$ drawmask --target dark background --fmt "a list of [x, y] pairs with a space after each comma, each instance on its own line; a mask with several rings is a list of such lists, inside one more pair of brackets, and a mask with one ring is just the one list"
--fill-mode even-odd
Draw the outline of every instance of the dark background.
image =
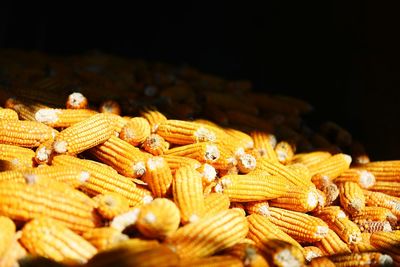
[[120, 55], [151, 60], [160, 60], [178, 64], [186, 63], [207, 72], [234, 79], [245, 78], [254, 81], [256, 90], [297, 96], [312, 103], [320, 117], [333, 120], [351, 131], [355, 137], [365, 144], [373, 159], [400, 159], [400, 130], [399, 121], [400, 51], [398, 6], [377, 1], [319, 1], [325, 3], [312, 3], [305, 1], [270, 3], [266, 1], [263, 5], [225, 2], [217, 4], [206, 4], [202, 2], [173, 4], [150, 1], [138, 4], [133, 1], [132, 5], [116, 3], [86, 5], [54, 3], [45, 5], [35, 4], [25, 5], [7, 4], [0, 7], [0, 48], [36, 49], [55, 54], [68, 54], [84, 52], [95, 49]]

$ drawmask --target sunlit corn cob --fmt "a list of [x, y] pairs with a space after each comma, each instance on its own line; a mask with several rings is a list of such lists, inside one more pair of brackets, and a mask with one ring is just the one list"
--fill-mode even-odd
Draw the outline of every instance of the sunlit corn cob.
[[110, 138], [103, 143], [91, 148], [89, 152], [98, 159], [102, 162], [112, 167], [120, 173], [126, 176], [135, 178], [143, 176], [146, 171], [145, 161], [152, 155], [141, 151], [137, 148], [119, 138], [115, 136], [111, 136]]
[[[225, 146], [220, 146], [222, 145], [218, 144], [217, 149], [219, 153], [219, 157], [214, 161], [209, 163], [211, 165], [216, 169], [220, 171], [225, 170], [229, 170], [237, 166], [237, 161], [235, 156], [232, 151], [232, 150]], [[252, 170], [252, 167], [248, 168]]]
[[361, 235], [361, 241], [355, 244], [354, 243], [350, 245], [352, 252], [372, 252], [377, 250], [378, 249], [371, 245], [370, 241], [371, 233], [363, 232]]
[[168, 199], [164, 198], [158, 198], [150, 203], [142, 206], [139, 213], [138, 218], [136, 222], [136, 226], [141, 233], [145, 236], [149, 238], [160, 239], [164, 239], [169, 236], [173, 234], [178, 228], [180, 223], [180, 213], [178, 208], [175, 203]]
[[47, 140], [55, 138], [56, 131], [50, 127], [44, 124], [38, 122], [30, 121], [6, 120], [0, 120], [0, 143], [3, 144], [13, 145], [30, 148], [39, 146], [43, 142]]
[[349, 246], [344, 242], [341, 239], [333, 230], [329, 229], [327, 234], [324, 238], [319, 241], [318, 241], [313, 244], [317, 247], [326, 255], [346, 254], [351, 252]]
[[328, 176], [331, 180], [334, 179], [339, 176], [349, 168], [351, 161], [352, 160], [350, 156], [345, 154], [337, 154], [335, 155], [330, 157], [310, 166], [308, 166], [312, 176], [313, 175], [319, 174]]
[[69, 264], [81, 264], [86, 262], [98, 251], [90, 243], [80, 236], [70, 230], [62, 224], [49, 218], [38, 218], [26, 223], [22, 231], [21, 242], [31, 254], [47, 257], [56, 261]]
[[241, 260], [235, 257], [227, 255], [219, 255], [215, 256], [212, 256], [203, 258], [199, 258], [193, 259], [187, 258], [180, 261], [178, 266], [181, 267], [189, 266], [196, 267], [222, 267], [229, 266], [236, 267], [240, 267], [244, 266]]
[[9, 217], [14, 220], [25, 221], [42, 216], [46, 216], [61, 222], [74, 231], [81, 232], [88, 230], [101, 224], [99, 218], [94, 212], [95, 206], [94, 201], [84, 194], [66, 185], [54, 183], [48, 185], [39, 183], [27, 184], [8, 182], [0, 183], [0, 196], [2, 200], [0, 204], [0, 214]]
[[275, 175], [286, 179], [288, 183], [297, 186], [310, 186], [311, 182], [303, 180], [302, 177], [299, 177], [296, 172], [284, 165], [278, 162], [274, 162], [269, 160], [263, 159], [261, 159], [257, 161], [257, 165], [256, 170], [260, 170], [265, 171], [271, 174], [271, 175]]
[[383, 181], [400, 182], [400, 160], [394, 160], [390, 161], [380, 161], [372, 162], [358, 166], [357, 167], [357, 168], [366, 170], [370, 172], [375, 176], [377, 182], [378, 181]]
[[311, 177], [312, 179], [310, 172], [306, 166], [302, 164], [298, 163], [293, 164], [287, 165], [287, 167], [297, 173], [303, 180], [307, 181], [311, 181]]
[[319, 175], [314, 175], [311, 180], [314, 185], [325, 194], [326, 200], [326, 206], [330, 205], [336, 200], [339, 195], [339, 189], [337, 185], [331, 181], [329, 177], [324, 175], [321, 175], [317, 174]]
[[400, 255], [400, 246], [399, 248], [400, 240], [400, 230], [395, 230], [397, 231], [389, 232], [377, 232], [373, 233], [370, 237], [370, 241], [371, 245], [378, 249], [378, 250], [391, 253], [396, 255]]
[[81, 190], [92, 196], [95, 195], [110, 192], [114, 192], [120, 194], [128, 199], [131, 206], [139, 205], [151, 201], [152, 199], [150, 192], [138, 187], [128, 178], [118, 174], [115, 170], [108, 166], [94, 161], [86, 160], [81, 159], [66, 155], [58, 155], [53, 158], [52, 163], [54, 165], [73, 166], [78, 167], [84, 171], [89, 172], [90, 176], [88, 180], [81, 186]]
[[309, 262], [313, 259], [315, 258], [324, 256], [325, 254], [321, 249], [315, 246], [304, 246], [303, 249], [304, 249], [303, 253], [305, 258], [307, 262]]
[[276, 144], [276, 139], [274, 135], [264, 132], [254, 131], [250, 133], [250, 134], [253, 139], [254, 145], [254, 147], [260, 157], [264, 157], [275, 162], [277, 162], [278, 161], [274, 148]]
[[354, 182], [358, 184], [361, 188], [367, 189], [374, 185], [376, 182], [375, 176], [370, 172], [365, 170], [351, 168], [344, 172], [338, 177], [334, 179], [335, 183]]
[[365, 197], [361, 188], [357, 183], [351, 182], [345, 182], [340, 184], [339, 189], [340, 195], [339, 193], [341, 206], [348, 212], [352, 214], [359, 212], [365, 207]]
[[111, 113], [102, 113], [113, 123], [114, 127], [114, 135], [118, 137], [122, 129], [128, 122], [130, 118], [122, 117], [119, 115], [118, 115]]
[[222, 211], [229, 209], [230, 205], [229, 197], [223, 194], [217, 193], [211, 193], [204, 197], [204, 204], [205, 208], [204, 217], [208, 216], [212, 216]]
[[147, 160], [146, 165], [146, 172], [143, 177], [143, 181], [147, 183], [148, 186], [152, 192], [154, 197], [165, 197], [170, 194], [170, 189], [173, 177], [172, 176], [171, 171], [169, 167], [167, 162], [161, 157], [152, 157]]
[[160, 112], [156, 110], [149, 109], [145, 109], [141, 111], [140, 110], [140, 115], [146, 119], [147, 119], [151, 127], [152, 134], [153, 133], [155, 133], [157, 131], [159, 124], [167, 120], [167, 118]]
[[89, 118], [98, 112], [92, 110], [86, 109], [60, 109], [46, 108], [44, 109], [40, 109], [35, 112], [35, 120], [39, 122], [43, 123], [49, 126], [57, 128], [65, 128], [82, 121]]
[[101, 114], [96, 114], [87, 119], [86, 119], [71, 126], [62, 131], [56, 136], [55, 141], [53, 145], [54, 149], [57, 153], [61, 153], [76, 154], [80, 153], [88, 149], [96, 146], [106, 141], [112, 136], [113, 132], [113, 124], [105, 115]]
[[181, 167], [176, 171], [174, 179], [172, 185], [172, 192], [174, 201], [179, 208], [181, 215], [181, 220], [183, 223], [194, 222], [198, 220], [203, 214], [205, 210], [204, 199], [203, 195], [202, 182], [201, 174], [194, 169], [190, 167]]
[[170, 149], [164, 153], [169, 156], [175, 156], [188, 157], [196, 160], [202, 163], [207, 163], [212, 164], [217, 161], [220, 157], [220, 153], [219, 148], [215, 144], [207, 142], [201, 142], [199, 143], [191, 144], [177, 147]]
[[103, 218], [107, 220], [110, 220], [117, 216], [126, 212], [129, 210], [129, 200], [122, 195], [114, 192], [106, 192], [108, 193], [99, 194], [92, 198], [97, 204], [97, 211], [101, 216]]
[[365, 232], [369, 233], [380, 232], [380, 231], [384, 232], [388, 232], [392, 231], [392, 228], [389, 222], [387, 221], [359, 221], [357, 224], [360, 229], [360, 230], [363, 234]]
[[279, 239], [271, 239], [265, 244], [265, 248], [261, 250], [263, 254], [268, 261], [272, 266], [283, 267], [291, 266], [296, 267], [300, 267], [305, 265], [305, 259], [303, 255], [302, 250], [292, 244]]
[[214, 167], [206, 163], [205, 163], [200, 166], [200, 167], [196, 169], [202, 176], [203, 187], [205, 187], [213, 183], [216, 179], [217, 173]]
[[191, 144], [199, 142], [209, 142], [207, 141], [216, 142], [216, 136], [211, 127], [207, 127], [203, 125], [196, 123], [187, 121], [173, 120], [167, 120], [159, 124], [158, 128], [156, 133], [163, 137], [167, 141], [174, 144], [184, 145]]
[[309, 265], [311, 267], [335, 267], [335, 264], [327, 257], [318, 257], [313, 259], [312, 259]]
[[15, 111], [11, 109], [7, 108], [0, 108], [0, 120], [18, 120], [18, 113]]
[[248, 224], [244, 216], [239, 211], [232, 209], [234, 210], [227, 210], [210, 217], [206, 217], [196, 222], [188, 224], [180, 228], [171, 236], [167, 239], [167, 243], [174, 248], [181, 258], [189, 258], [206, 257], [226, 248], [232, 246], [242, 240], [247, 235], [248, 229]]
[[35, 154], [31, 149], [16, 146], [12, 145], [0, 144], [0, 160], [9, 163], [4, 165], [3, 164], [2, 171], [7, 170], [12, 170], [16, 169], [17, 170], [32, 167], [34, 162], [33, 161]]
[[313, 210], [317, 207], [318, 203], [318, 196], [317, 189], [312, 186], [308, 187], [292, 186], [285, 194], [277, 198], [270, 200], [270, 206], [275, 207], [284, 208], [290, 210], [302, 212], [308, 212]]
[[225, 128], [224, 130], [226, 134], [227, 134], [236, 140], [240, 147], [242, 147], [245, 149], [249, 149], [253, 147], [254, 146], [254, 142], [251, 136], [242, 131], [236, 129], [230, 128]]
[[127, 229], [128, 229], [136, 223], [140, 210], [140, 208], [136, 207], [130, 209], [126, 212], [120, 214], [116, 216], [109, 222], [109, 226], [121, 232], [122, 232]]
[[74, 92], [68, 96], [66, 103], [66, 108], [69, 109], [86, 109], [88, 106], [88, 101], [86, 97], [82, 94], [78, 92]]
[[246, 174], [250, 172], [256, 168], [256, 161], [255, 157], [250, 154], [245, 153], [238, 156], [237, 157], [237, 166], [240, 172], [241, 173]]
[[95, 228], [85, 232], [82, 235], [83, 238], [93, 245], [96, 249], [101, 250], [107, 249], [121, 242], [129, 239], [129, 237], [116, 229], [111, 227], [102, 227], [98, 228]]
[[240, 202], [259, 201], [277, 198], [287, 193], [289, 186], [283, 178], [276, 176], [272, 176], [264, 173], [256, 173], [258, 174], [234, 175], [226, 175], [219, 180], [218, 184], [215, 188], [216, 192], [220, 192], [227, 195], [232, 202]]
[[99, 107], [99, 112], [104, 113], [109, 113], [119, 115], [121, 114], [121, 108], [118, 102], [113, 100], [106, 100], [101, 103]]
[[147, 152], [155, 156], [163, 155], [169, 148], [170, 144], [163, 139], [160, 135], [156, 134], [150, 134], [142, 144], [142, 148]]
[[293, 156], [292, 161], [294, 163], [299, 163], [303, 164], [308, 167], [309, 167], [322, 161], [332, 156], [331, 155], [329, 152], [323, 151], [314, 151], [316, 152], [300, 153]]
[[399, 197], [400, 197], [400, 179], [399, 177], [399, 182], [387, 181], [378, 181], [371, 187], [368, 189], [371, 191], [379, 192], [387, 194], [392, 196]]
[[143, 143], [146, 139], [151, 133], [150, 125], [146, 119], [141, 117], [135, 117], [131, 119], [130, 119], [121, 130], [119, 137], [123, 140], [129, 143], [134, 146], [137, 146]]
[[172, 174], [174, 174], [178, 168], [186, 166], [195, 169], [199, 169], [197, 168], [201, 167], [201, 163], [198, 161], [194, 159], [182, 156], [163, 155], [164, 160], [165, 159], [169, 166], [171, 170]]
[[377, 252], [365, 252], [361, 253], [355, 253], [344, 255], [333, 255], [328, 258], [338, 267], [342, 267], [365, 266], [393, 266], [393, 260], [391, 256]]
[[383, 193], [364, 190], [363, 190], [366, 200], [366, 205], [369, 206], [374, 206], [383, 207], [389, 209], [393, 214], [397, 216], [398, 220], [400, 217], [400, 198], [388, 195]]
[[0, 259], [1, 259], [11, 245], [14, 240], [15, 233], [16, 231], [16, 227], [13, 221], [9, 218], [4, 216], [0, 216], [0, 241], [1, 239], [0, 248]]
[[295, 151], [294, 147], [292, 145], [285, 141], [280, 141], [275, 147], [275, 152], [280, 163], [285, 164], [289, 163], [292, 159], [294, 155]]
[[247, 202], [245, 205], [245, 209], [247, 214], [258, 214], [267, 217], [269, 216], [269, 205], [268, 201], [256, 201], [252, 202]]
[[27, 255], [27, 252], [25, 248], [20, 244], [19, 240], [21, 232], [20, 231], [15, 234], [11, 243], [8, 247], [4, 254], [0, 257], [0, 267], [11, 267], [18, 266], [18, 265], [15, 264], [20, 264], [19, 266], [23, 266], [20, 261], [20, 260], [24, 259]]
[[381, 207], [369, 206], [367, 206], [361, 211], [355, 214], [351, 215], [352, 220], [356, 223], [364, 221], [387, 221], [392, 225], [396, 225], [397, 223], [397, 218], [389, 209]]
[[35, 151], [35, 155], [34, 159], [37, 164], [46, 164], [50, 162], [52, 157], [55, 154], [54, 151], [53, 145], [54, 141], [53, 139], [50, 139], [42, 143], [37, 147]]

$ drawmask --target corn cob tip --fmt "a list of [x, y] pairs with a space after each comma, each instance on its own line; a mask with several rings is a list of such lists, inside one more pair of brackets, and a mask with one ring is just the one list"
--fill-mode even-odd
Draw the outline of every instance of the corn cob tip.
[[362, 170], [361, 172], [360, 170], [360, 180], [359, 180], [361, 184], [364, 188], [368, 188], [374, 185], [376, 181], [376, 179], [374, 175], [370, 172], [366, 170]]
[[49, 155], [47, 151], [46, 147], [43, 147], [39, 148], [36, 152], [36, 159], [41, 162], [47, 162], [49, 158]]
[[249, 154], [244, 153], [238, 157], [238, 165], [239, 171], [241, 171], [243, 173], [247, 173], [256, 168], [256, 161], [255, 157]]
[[82, 171], [79, 176], [79, 181], [82, 183], [86, 182], [90, 177], [90, 173], [86, 171]]
[[62, 113], [59, 110], [55, 109], [40, 109], [35, 113], [35, 117], [36, 121], [43, 123], [53, 123], [57, 122], [59, 118], [57, 114]]
[[393, 258], [389, 255], [385, 254], [383, 254], [379, 257], [378, 262], [378, 266], [394, 266]]
[[210, 183], [214, 181], [216, 177], [217, 174], [215, 168], [212, 166], [206, 163], [203, 166], [203, 170], [201, 174], [202, 174], [205, 180]]
[[344, 154], [343, 153], [343, 157], [345, 161], [346, 161], [348, 165], [350, 165], [352, 161], [352, 157], [350, 155]]
[[58, 140], [53, 143], [53, 147], [56, 152], [62, 154], [67, 152], [68, 143], [67, 142], [62, 140]]
[[318, 205], [319, 201], [319, 195], [314, 192], [315, 191], [311, 191], [308, 193], [307, 202], [308, 206], [311, 207], [316, 207]]
[[208, 141], [215, 142], [216, 140], [216, 138], [215, 133], [209, 130], [204, 127], [199, 127], [197, 131], [194, 134], [194, 135], [199, 142]]
[[86, 107], [88, 103], [87, 98], [82, 94], [78, 92], [75, 92], [69, 95], [67, 100], [66, 107], [71, 109], [84, 108]]
[[140, 177], [144, 175], [146, 171], [146, 167], [144, 162], [140, 161], [138, 162], [136, 162], [132, 167], [134, 174], [138, 177]]
[[210, 161], [213, 162], [217, 160], [220, 156], [220, 153], [217, 146], [215, 145], [206, 145], [205, 154], [204, 156], [206, 161]]

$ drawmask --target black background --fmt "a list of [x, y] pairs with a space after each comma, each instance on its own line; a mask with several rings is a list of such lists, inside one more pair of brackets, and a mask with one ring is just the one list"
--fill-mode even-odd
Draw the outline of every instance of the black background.
[[2, 4], [0, 11], [0, 48], [36, 49], [55, 54], [66, 54], [79, 53], [95, 49], [129, 57], [165, 61], [178, 64], [186, 63], [204, 71], [234, 79], [245, 78], [254, 81], [256, 90], [297, 96], [312, 103], [316, 109], [317, 116], [335, 121], [348, 129], [365, 144], [373, 159], [400, 159], [399, 93], [400, 79], [400, 51], [398, 6], [380, 1], [322, 1], [318, 3], [306, 1], [264, 1], [263, 5], [251, 3], [236, 4], [229, 2], [206, 4], [202, 1], [177, 3], [148, 1], [137, 5], [134, 1], [131, 5], [111, 2], [89, 5], [58, 3], [46, 4]]

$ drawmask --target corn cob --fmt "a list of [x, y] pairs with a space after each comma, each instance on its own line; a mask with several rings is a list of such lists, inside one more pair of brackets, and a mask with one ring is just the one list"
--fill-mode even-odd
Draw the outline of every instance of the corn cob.
[[35, 219], [27, 223], [22, 230], [21, 242], [31, 254], [43, 256], [59, 262], [70, 264], [84, 263], [94, 255], [98, 251], [89, 242], [70, 230], [62, 224], [49, 218], [38, 218], [40, 219]]
[[344, 182], [346, 183], [341, 183], [339, 187], [340, 195], [340, 202], [342, 206], [345, 210], [351, 214], [359, 212], [365, 207], [365, 197], [361, 188], [357, 183], [351, 182]]
[[117, 216], [126, 212], [129, 210], [129, 200], [127, 199], [122, 195], [112, 192], [106, 192], [108, 193], [99, 194], [92, 198], [97, 204], [97, 211], [101, 216], [103, 218], [107, 220], [110, 220]]
[[150, 125], [146, 119], [141, 117], [135, 117], [131, 119], [130, 119], [127, 124], [123, 127], [119, 135], [120, 138], [134, 146], [137, 146], [141, 144], [150, 136], [151, 132]]
[[0, 120], [18, 120], [18, 112], [17, 114], [14, 110], [7, 108], [0, 108]]
[[174, 247], [181, 258], [189, 258], [206, 257], [226, 248], [232, 246], [240, 241], [247, 235], [248, 229], [248, 225], [244, 216], [236, 210], [225, 210], [211, 217], [206, 217], [196, 222], [188, 224], [180, 228], [171, 236], [166, 240], [168, 245]]
[[355, 169], [351, 168], [346, 171], [336, 178], [334, 180], [335, 183], [354, 182], [358, 184], [361, 188], [367, 189], [374, 185], [376, 182], [375, 176], [370, 172], [365, 170]]
[[400, 191], [399, 193], [400, 187], [400, 182], [386, 181], [377, 181], [373, 186], [368, 189], [371, 191], [380, 192], [389, 195], [397, 197], [400, 197]]
[[165, 159], [169, 166], [171, 170], [172, 174], [175, 174], [176, 170], [180, 168], [186, 166], [195, 169], [197, 169], [201, 167], [201, 163], [198, 161], [194, 159], [185, 157], [183, 156], [179, 156], [163, 155], [164, 160]]
[[300, 177], [297, 174], [297, 173], [284, 165], [283, 165], [278, 162], [273, 162], [269, 160], [264, 159], [260, 159], [257, 163], [257, 165], [256, 170], [260, 170], [265, 171], [273, 175], [279, 176], [285, 178], [287, 181], [289, 183], [296, 186], [306, 186], [306, 187], [310, 186], [311, 182], [309, 181], [305, 181]]
[[256, 159], [252, 155], [245, 153], [243, 154], [238, 156], [237, 159], [237, 166], [240, 173], [246, 174], [250, 172], [256, 168]]
[[315, 246], [305, 246], [303, 247], [304, 251], [303, 253], [306, 260], [308, 262], [312, 261], [312, 259], [319, 257], [321, 257], [325, 255], [323, 251], [319, 248]]
[[268, 261], [272, 266], [283, 267], [290, 266], [297, 267], [304, 266], [305, 260], [302, 251], [297, 247], [287, 242], [283, 241], [279, 239], [272, 239], [267, 243], [266, 242], [265, 247], [261, 250], [263, 254]]
[[234, 175], [226, 175], [221, 178], [218, 184], [215, 188], [216, 192], [220, 192], [227, 195], [231, 201], [236, 202], [240, 202], [259, 201], [277, 198], [283, 195], [288, 191], [289, 187], [281, 177], [275, 176], [270, 176], [264, 173], [256, 173], [258, 174]]
[[33, 159], [35, 155], [35, 153], [31, 150], [27, 148], [20, 147], [12, 145], [0, 144], [0, 160], [4, 161], [8, 161], [9, 163], [7, 168], [3, 168], [3, 170], [21, 169], [34, 166], [33, 165]]
[[66, 155], [59, 155], [54, 157], [52, 163], [53, 165], [74, 166], [90, 173], [90, 178], [81, 186], [81, 190], [92, 196], [95, 195], [104, 193], [113, 192], [120, 194], [128, 199], [131, 206], [139, 205], [151, 201], [152, 199], [150, 192], [138, 187], [128, 178], [118, 174], [115, 170], [108, 166], [94, 161], [80, 159]]
[[142, 148], [147, 152], [155, 156], [163, 155], [169, 148], [170, 144], [163, 139], [160, 135], [156, 134], [150, 134], [142, 144]]
[[393, 214], [397, 216], [398, 220], [400, 217], [400, 198], [394, 197], [383, 193], [367, 191], [368, 190], [363, 190], [366, 200], [366, 205], [368, 206], [372, 206], [383, 207], [389, 209]]
[[82, 237], [95, 247], [96, 249], [100, 250], [104, 250], [116, 245], [121, 242], [129, 239], [129, 237], [116, 229], [111, 227], [102, 227], [100, 228], [95, 228], [88, 231], [82, 234]]
[[197, 267], [223, 267], [227, 266], [238, 267], [242, 267], [243, 265], [242, 261], [239, 259], [235, 257], [227, 255], [219, 255], [217, 256], [213, 256], [202, 258], [193, 259], [187, 258], [180, 261], [178, 265], [180, 267], [190, 266]]
[[295, 151], [294, 147], [287, 142], [285, 141], [280, 141], [275, 147], [275, 152], [280, 163], [285, 164], [289, 163], [292, 159], [294, 155]]
[[351, 252], [349, 246], [344, 242], [341, 239], [333, 230], [329, 229], [327, 234], [324, 238], [319, 241], [318, 241], [313, 244], [317, 247], [326, 255], [346, 254]]
[[367, 232], [363, 232], [361, 235], [361, 241], [355, 244], [351, 244], [350, 247], [353, 253], [354, 252], [359, 252], [357, 253], [364, 252], [372, 252], [378, 250], [373, 246], [372, 245], [370, 241], [370, 238], [372, 234]]
[[311, 177], [312, 179], [310, 172], [306, 166], [300, 163], [297, 163], [293, 164], [287, 165], [287, 167], [297, 173], [303, 180], [307, 181], [311, 181]]
[[1, 224], [0, 231], [0, 240], [2, 240], [1, 244], [0, 245], [0, 258], [3, 257], [12, 243], [14, 239], [14, 236], [16, 231], [16, 227], [14, 223], [10, 218], [2, 216], [0, 216], [0, 226]]
[[6, 120], [0, 120], [0, 143], [3, 144], [13, 145], [31, 148], [39, 146], [43, 142], [47, 140], [55, 138], [56, 131], [50, 127], [38, 122], [30, 121]]
[[211, 127], [204, 126], [200, 124], [192, 122], [175, 120], [167, 120], [161, 123], [160, 123], [157, 130], [157, 134], [161, 136], [167, 141], [174, 144], [183, 145], [191, 144], [199, 142], [209, 142], [207, 141], [216, 142], [216, 135]]
[[335, 264], [327, 257], [318, 257], [313, 259], [312, 259], [309, 265], [311, 267], [335, 267]]
[[181, 212], [181, 220], [183, 223], [194, 222], [198, 220], [203, 214], [205, 210], [204, 199], [202, 189], [202, 179], [200, 173], [193, 169], [189, 167], [182, 167], [177, 170], [175, 174], [175, 178], [172, 183], [173, 197], [174, 201], [179, 208]]
[[220, 171], [225, 170], [229, 170], [237, 166], [237, 161], [233, 152], [228, 147], [219, 145], [218, 143], [217, 147], [218, 153], [219, 151], [219, 156], [216, 160], [211, 162], [210, 165], [211, 165], [216, 169]]
[[98, 159], [104, 163], [105, 163], [117, 170], [120, 173], [126, 176], [135, 178], [143, 176], [146, 171], [145, 161], [152, 155], [141, 151], [137, 148], [115, 136], [111, 136], [107, 141], [90, 149], [89, 152]]
[[22, 248], [22, 246], [18, 240], [20, 236], [20, 231], [14, 235], [14, 236], [12, 241], [5, 252], [0, 258], [0, 267], [8, 267], [19, 266], [15, 264], [19, 264], [22, 267], [20, 260], [26, 257], [27, 256], [27, 252], [23, 246]]
[[169, 167], [167, 162], [161, 157], [152, 157], [147, 160], [146, 165], [147, 170], [142, 180], [147, 183], [152, 192], [154, 197], [164, 197], [170, 194], [170, 189], [173, 177], [172, 176], [171, 171]]
[[53, 144], [54, 150], [58, 153], [77, 154], [103, 143], [109, 139], [113, 133], [113, 125], [111, 121], [105, 115], [101, 114], [96, 114], [87, 119], [86, 119], [71, 126], [60, 132], [55, 139], [54, 146]]
[[393, 266], [393, 259], [389, 255], [383, 254], [376, 252], [365, 252], [361, 253], [356, 253], [345, 255], [335, 255], [328, 257], [335, 265], [335, 266], [342, 267], [365, 266]]
[[167, 119], [163, 114], [156, 110], [146, 109], [144, 109], [144, 110], [140, 112], [140, 115], [146, 119], [147, 119], [151, 127], [151, 132], [154, 133], [157, 131], [159, 124], [165, 121], [167, 121]]
[[114, 127], [114, 135], [118, 137], [119, 137], [120, 133], [121, 132], [123, 127], [127, 124], [130, 119], [129, 117], [122, 117], [118, 115], [110, 113], [102, 113], [113, 123]]
[[99, 112], [102, 113], [109, 113], [117, 115], [120, 115], [121, 113], [121, 108], [118, 102], [117, 102], [113, 100], [108, 100], [102, 102], [99, 107]]
[[208, 216], [212, 216], [220, 212], [221, 211], [228, 210], [230, 205], [230, 203], [229, 199], [226, 195], [217, 193], [211, 193], [204, 198], [204, 203], [205, 209], [204, 217]]
[[167, 237], [171, 235], [178, 229], [180, 222], [180, 215], [178, 207], [173, 202], [168, 199], [162, 198], [158, 198], [151, 202], [141, 207], [136, 224], [136, 226], [141, 233], [145, 236], [149, 238], [165, 239]]
[[313, 210], [317, 207], [318, 203], [318, 193], [316, 188], [312, 186], [310, 187], [303, 187], [298, 186], [292, 187], [283, 195], [277, 198], [270, 201], [270, 205], [274, 207], [284, 208], [290, 210], [302, 212], [308, 212]]
[[395, 230], [397, 231], [389, 232], [377, 232], [373, 233], [370, 237], [370, 241], [371, 245], [378, 249], [380, 251], [382, 251], [392, 253], [396, 255], [400, 255], [400, 246], [399, 248], [400, 240], [400, 230]]
[[172, 156], [188, 157], [196, 160], [202, 163], [208, 163], [212, 165], [220, 158], [220, 152], [218, 147], [214, 144], [206, 142], [197, 143], [173, 148], [165, 152], [165, 155]]
[[397, 223], [397, 218], [389, 209], [381, 207], [369, 206], [368, 206], [364, 208], [364, 209], [357, 213], [351, 215], [352, 220], [356, 223], [364, 221], [387, 221], [392, 225], [396, 225]]
[[395, 160], [391, 161], [383, 161], [369, 162], [371, 163], [364, 164], [358, 167], [357, 168], [366, 170], [370, 172], [375, 176], [377, 182], [378, 181], [383, 181], [400, 182], [400, 177], [399, 179], [400, 171], [400, 160]]
[[266, 201], [255, 201], [253, 202], [249, 202], [245, 204], [245, 209], [247, 214], [258, 214], [267, 217], [270, 215], [269, 212], [269, 203]]
[[332, 156], [331, 155], [329, 152], [323, 151], [314, 151], [316, 152], [301, 153], [294, 155], [293, 159], [292, 160], [293, 163], [299, 163], [303, 164], [308, 167], [309, 167], [322, 161]]
[[330, 205], [336, 200], [339, 195], [339, 190], [336, 184], [335, 184], [330, 180], [328, 176], [320, 175], [314, 175], [311, 180], [314, 185], [325, 194], [326, 200], [326, 206]]
[[276, 139], [274, 135], [263, 132], [254, 131], [250, 133], [250, 134], [253, 139], [254, 145], [254, 147], [260, 157], [264, 157], [272, 161], [276, 162], [278, 161], [274, 148], [276, 144]]
[[34, 159], [37, 164], [46, 164], [50, 162], [55, 153], [54, 152], [53, 146], [54, 140], [52, 139], [50, 139], [40, 144], [35, 151], [35, 154]]
[[131, 226], [132, 226], [136, 223], [140, 210], [141, 209], [136, 207], [131, 209], [124, 213], [120, 214], [116, 216], [109, 222], [109, 226], [121, 232], [122, 232]]
[[42, 123], [52, 127], [59, 128], [65, 128], [82, 121], [87, 119], [96, 114], [97, 112], [92, 110], [86, 109], [61, 109], [45, 108], [43, 109], [38, 109], [35, 113], [35, 120]]
[[78, 92], [74, 92], [68, 96], [66, 103], [66, 108], [69, 109], [84, 109], [88, 108], [88, 101], [86, 97], [82, 94]]
[[319, 174], [328, 176], [331, 180], [334, 179], [339, 176], [349, 168], [351, 161], [352, 160], [350, 156], [345, 154], [337, 154], [310, 166], [309, 167], [312, 176]]
[[387, 221], [359, 221], [357, 224], [357, 225], [362, 233], [366, 232], [368, 233], [372, 233], [380, 231], [384, 232], [388, 232], [392, 231], [392, 228], [389, 222]]
[[5, 106], [14, 110], [18, 113], [19, 118], [23, 120], [35, 121], [35, 113], [40, 109], [48, 108], [48, 106], [37, 103], [35, 103], [31, 101], [23, 101], [15, 99], [8, 99]]

